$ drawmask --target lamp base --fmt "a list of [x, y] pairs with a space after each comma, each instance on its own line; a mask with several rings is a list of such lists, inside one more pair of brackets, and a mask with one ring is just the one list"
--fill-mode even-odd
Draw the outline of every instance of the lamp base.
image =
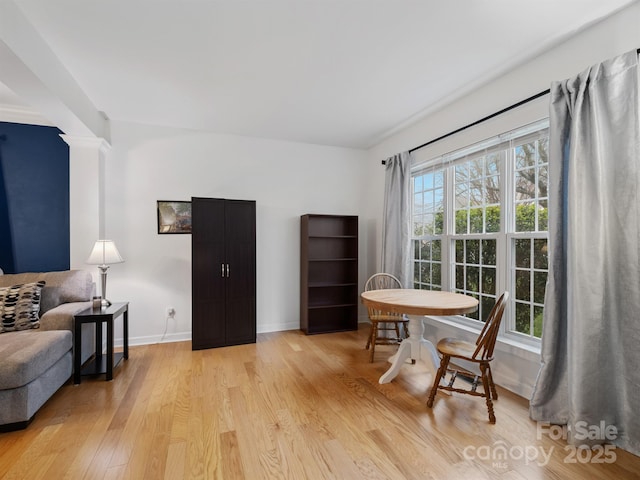
[[107, 275], [107, 271], [109, 266], [105, 264], [97, 266], [99, 267], [101, 279], [102, 294], [101, 307], [105, 308], [111, 305], [111, 303], [106, 297]]

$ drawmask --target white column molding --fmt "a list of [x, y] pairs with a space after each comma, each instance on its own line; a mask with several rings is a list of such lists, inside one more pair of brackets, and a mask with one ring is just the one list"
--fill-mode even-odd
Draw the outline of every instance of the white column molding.
[[105, 162], [107, 155], [111, 148], [110, 144], [102, 138], [90, 137], [80, 137], [61, 134], [61, 138], [70, 146], [69, 159], [70, 179], [70, 268], [75, 269], [86, 269], [86, 260], [96, 240], [105, 237]]
[[54, 124], [30, 107], [14, 105], [0, 104], [0, 121], [5, 122], [27, 124], [32, 125], [51, 126], [55, 126]]

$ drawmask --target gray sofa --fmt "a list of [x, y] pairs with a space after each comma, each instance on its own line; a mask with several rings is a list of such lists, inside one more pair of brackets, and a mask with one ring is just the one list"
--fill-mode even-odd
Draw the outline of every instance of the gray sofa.
[[[47, 282], [41, 292], [40, 309], [40, 327], [36, 329], [0, 333], [0, 432], [27, 427], [37, 411], [73, 374], [73, 342], [74, 314], [91, 306], [91, 300], [94, 290], [93, 280], [90, 273], [82, 270], [72, 270], [56, 272], [9, 274], [0, 275], [0, 288], [43, 280]], [[83, 328], [82, 348], [83, 364], [94, 352], [94, 330], [88, 325]]]

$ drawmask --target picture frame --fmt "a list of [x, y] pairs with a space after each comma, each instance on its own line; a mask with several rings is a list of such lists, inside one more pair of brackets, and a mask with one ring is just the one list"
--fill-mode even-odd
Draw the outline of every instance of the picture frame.
[[157, 200], [157, 230], [158, 234], [192, 234], [192, 205], [190, 201]]

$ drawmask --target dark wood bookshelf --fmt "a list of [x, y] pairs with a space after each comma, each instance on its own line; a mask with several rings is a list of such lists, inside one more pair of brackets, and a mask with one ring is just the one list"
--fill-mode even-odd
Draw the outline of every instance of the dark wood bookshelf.
[[358, 216], [353, 216], [307, 214], [301, 217], [301, 329], [307, 334], [325, 333], [357, 329], [358, 299]]

